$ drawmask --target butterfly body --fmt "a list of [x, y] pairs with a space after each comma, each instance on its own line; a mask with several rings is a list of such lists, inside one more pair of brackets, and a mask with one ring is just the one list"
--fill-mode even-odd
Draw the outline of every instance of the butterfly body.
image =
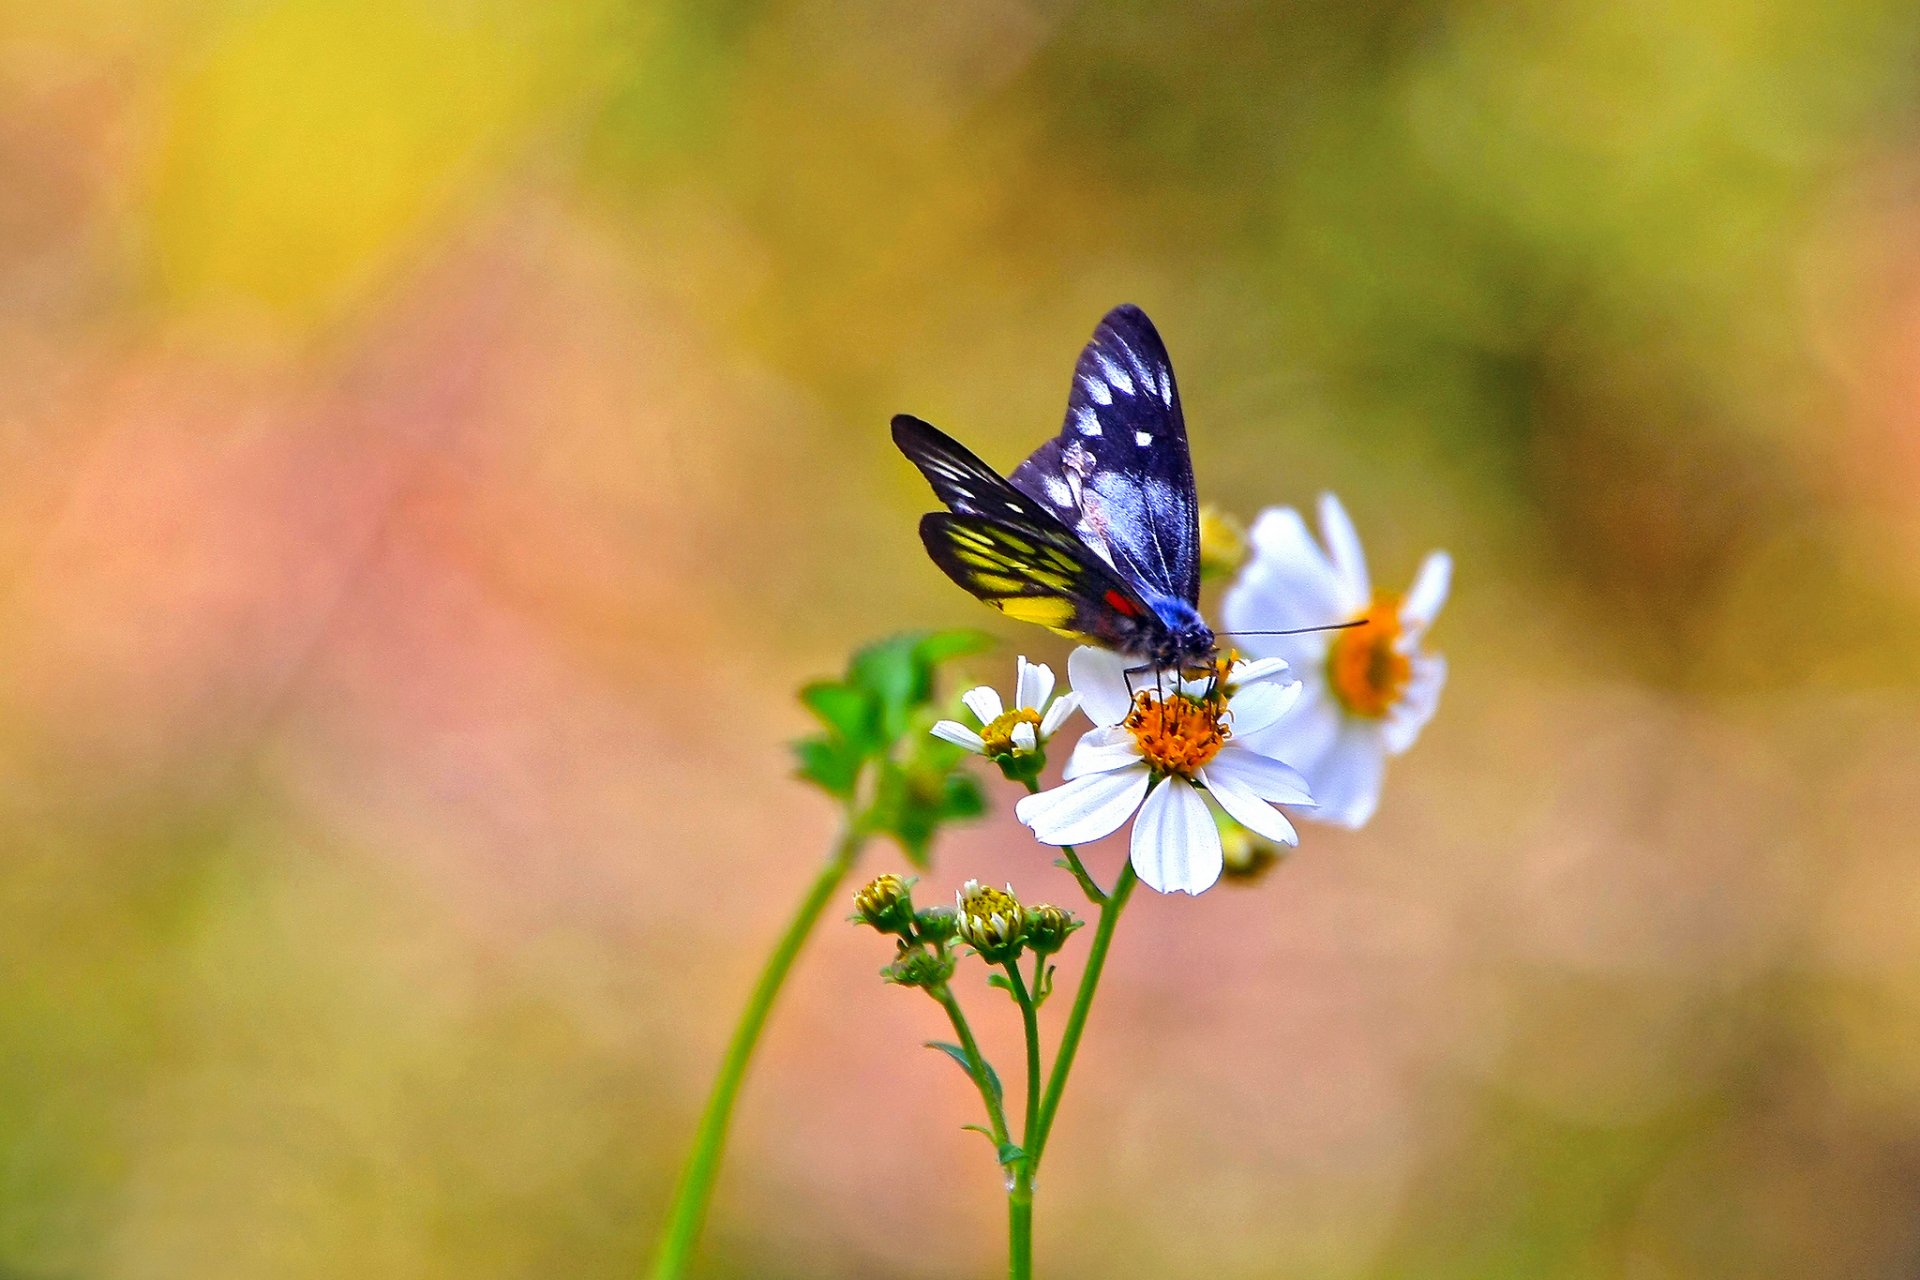
[[1184, 669], [1208, 665], [1218, 646], [1198, 607], [1198, 506], [1183, 416], [1166, 349], [1148, 318], [1135, 307], [1123, 306], [1108, 312], [1078, 360], [1064, 427], [1005, 478], [945, 433], [910, 415], [895, 416], [892, 437], [949, 509], [923, 516], [920, 533], [932, 560], [960, 586], [1010, 616], [1124, 653], [1151, 668]]

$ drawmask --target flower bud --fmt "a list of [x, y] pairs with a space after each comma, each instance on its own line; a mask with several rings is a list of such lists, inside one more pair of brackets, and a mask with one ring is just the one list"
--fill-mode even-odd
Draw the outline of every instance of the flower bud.
[[957, 932], [957, 918], [953, 910], [944, 906], [919, 909], [913, 917], [914, 938], [918, 941], [933, 944], [943, 944], [953, 940]]
[[1224, 879], [1244, 885], [1260, 880], [1286, 852], [1283, 848], [1230, 820], [1220, 820], [1219, 824], [1222, 846]]
[[1066, 909], [1047, 904], [1042, 904], [1024, 909], [1024, 944], [1038, 956], [1050, 956], [1061, 949], [1071, 932], [1081, 926]]
[[1248, 542], [1245, 528], [1237, 519], [1209, 504], [1202, 508], [1199, 519], [1200, 547], [1200, 572], [1203, 580], [1208, 581], [1227, 576], [1236, 571], [1247, 558]]
[[881, 970], [881, 975], [886, 982], [902, 986], [933, 990], [945, 985], [954, 973], [955, 961], [951, 956], [939, 955], [920, 946], [903, 950], [894, 962]]
[[914, 910], [911, 902], [908, 883], [889, 873], [874, 879], [854, 895], [854, 903], [859, 920], [885, 934], [896, 934], [903, 938], [913, 936]]
[[956, 895], [956, 924], [959, 937], [972, 946], [990, 963], [1000, 963], [1014, 959], [1019, 954], [1024, 927], [1024, 912], [1009, 888], [1004, 892], [970, 880]]

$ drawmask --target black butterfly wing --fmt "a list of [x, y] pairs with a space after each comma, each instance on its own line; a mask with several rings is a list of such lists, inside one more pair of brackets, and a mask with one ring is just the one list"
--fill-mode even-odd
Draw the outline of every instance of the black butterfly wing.
[[[942, 503], [956, 513], [1019, 524], [1036, 523], [1061, 524], [1041, 502], [1015, 488], [1009, 481], [953, 438], [926, 422], [902, 413], [892, 418], [892, 435], [897, 447], [923, 474]], [[1071, 538], [1069, 531], [1062, 525], [1060, 535]]]
[[935, 511], [922, 517], [919, 531], [930, 557], [949, 577], [980, 600], [1018, 620], [1041, 625], [1062, 635], [1124, 651], [1137, 649], [1151, 623], [1151, 613], [1129, 584], [1049, 516], [1045, 522], [1005, 522], [968, 514]]
[[1084, 543], [1039, 501], [1017, 489], [964, 446], [931, 425], [909, 415], [896, 415], [891, 424], [896, 445], [917, 466], [950, 511], [927, 514], [920, 524], [923, 542], [935, 563], [964, 589], [1010, 616], [1044, 626], [1062, 634], [1119, 648], [1137, 646], [1153, 614], [1132, 584]]
[[1185, 423], [1169, 356], [1153, 324], [1139, 308], [1122, 304], [1105, 315], [1077, 362], [1063, 430], [1014, 470], [1009, 480], [1016, 489], [1043, 505], [1142, 593], [1199, 602], [1198, 503]]

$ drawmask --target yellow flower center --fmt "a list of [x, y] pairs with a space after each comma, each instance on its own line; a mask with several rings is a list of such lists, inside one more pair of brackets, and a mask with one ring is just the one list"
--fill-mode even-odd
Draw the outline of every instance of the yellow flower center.
[[1136, 693], [1134, 704], [1123, 723], [1133, 736], [1145, 760], [1158, 773], [1190, 778], [1220, 752], [1231, 732], [1223, 697], [1199, 700], [1175, 693], [1162, 698], [1149, 689]]
[[982, 729], [981, 734], [987, 756], [994, 756], [1012, 753], [1016, 749], [1013, 739], [1013, 732], [1017, 726], [1024, 723], [1035, 726], [1036, 734], [1041, 721], [1041, 715], [1037, 710], [1029, 708], [1016, 708], [1003, 713]]
[[1385, 717], [1411, 678], [1410, 658], [1399, 648], [1402, 637], [1399, 596], [1381, 592], [1360, 617], [1365, 624], [1338, 632], [1329, 650], [1327, 669], [1329, 684], [1344, 708], [1352, 715], [1370, 718]]

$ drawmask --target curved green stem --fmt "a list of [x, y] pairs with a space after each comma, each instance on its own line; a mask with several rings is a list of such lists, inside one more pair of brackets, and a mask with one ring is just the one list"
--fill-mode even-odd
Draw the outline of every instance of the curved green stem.
[[773, 1005], [796, 958], [817, 921], [850, 870], [865, 839], [856, 822], [850, 821], [765, 963], [730, 1040], [700, 1120], [692, 1148], [675, 1191], [652, 1273], [654, 1280], [677, 1280], [688, 1267], [706, 1216], [732, 1112], [750, 1060]]
[[[1058, 846], [1067, 867], [1078, 882], [1084, 894], [1096, 905], [1104, 905], [1109, 897], [1100, 888], [1078, 857], [1076, 849], [1070, 845]], [[1038, 793], [1041, 789], [1037, 778], [1028, 777], [1024, 779], [1029, 794]]]
[[956, 998], [947, 986], [928, 991], [945, 1009], [967, 1059], [968, 1069], [985, 1103], [996, 1147], [1003, 1146], [1010, 1140], [1002, 1100], [996, 1095], [987, 1072], [984, 1058]]
[[1103, 970], [1108, 950], [1120, 916], [1138, 879], [1130, 862], [1124, 864], [1112, 892], [1100, 907], [1085, 969], [1061, 1037], [1060, 1044], [1036, 1121], [1027, 1134], [1026, 1167], [1029, 1173], [1037, 1169], [1047, 1141]]
[[1022, 1135], [1023, 1143], [1032, 1140], [1035, 1134], [1040, 1095], [1040, 1046], [1037, 1019], [1037, 1008], [1016, 961], [1008, 961], [1004, 967], [1009, 977], [1011, 992], [1021, 1011], [1025, 1043], [1026, 1069], [1025, 1116]]

